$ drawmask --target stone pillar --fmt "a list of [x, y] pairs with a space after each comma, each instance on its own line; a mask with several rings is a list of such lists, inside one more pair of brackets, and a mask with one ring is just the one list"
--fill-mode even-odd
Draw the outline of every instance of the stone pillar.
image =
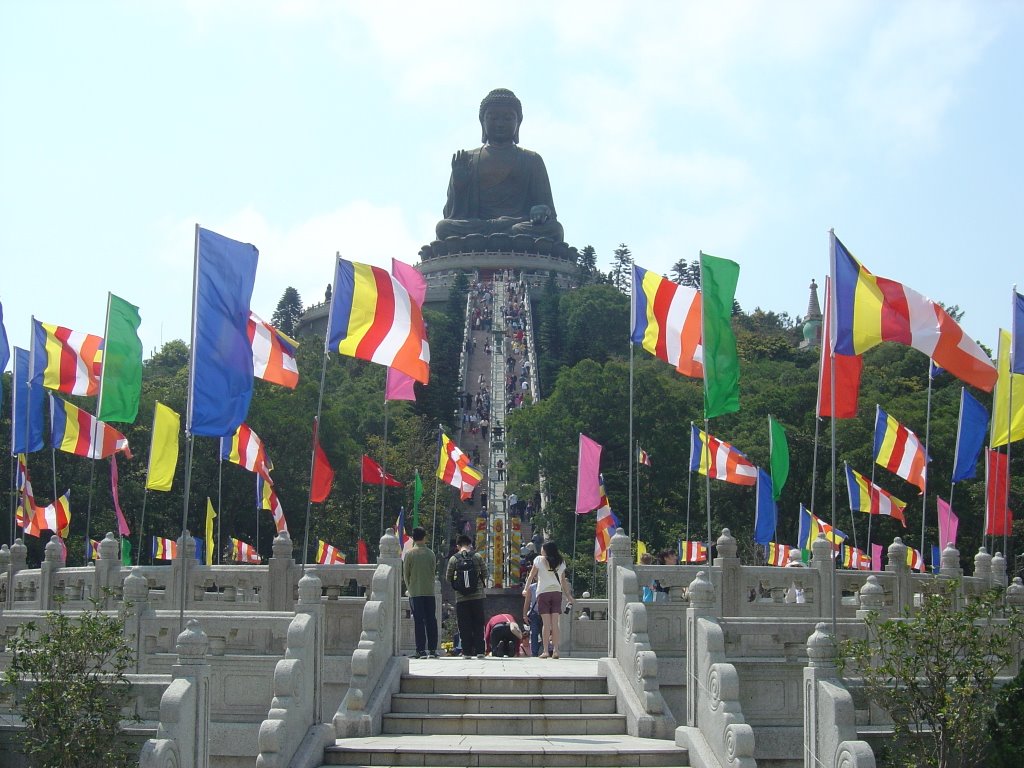
[[268, 582], [267, 609], [273, 611], [293, 611], [295, 599], [292, 570], [295, 565], [292, 542], [287, 531], [283, 531], [275, 537], [272, 547], [272, 555], [267, 566], [269, 570]]
[[721, 580], [718, 591], [719, 615], [724, 616], [740, 616], [741, 563], [737, 555], [737, 542], [731, 535], [730, 529], [724, 528], [716, 543], [718, 554], [713, 564], [720, 568]]
[[974, 559], [974, 577], [979, 578], [988, 583], [991, 579], [991, 568], [992, 556], [988, 554], [986, 547], [980, 546], [978, 552]]
[[716, 599], [715, 590], [704, 571], [699, 571], [696, 577], [690, 584], [688, 589], [690, 606], [687, 611], [686, 653], [687, 677], [686, 695], [687, 699], [687, 726], [698, 727], [699, 682], [701, 678], [698, 672], [699, 665], [696, 624], [700, 619], [713, 617], [715, 609]]
[[1007, 586], [1007, 568], [1006, 561], [1001, 552], [996, 552], [991, 561], [991, 571], [990, 582], [993, 587], [1004, 588]]
[[[179, 660], [171, 669], [172, 680], [186, 679], [195, 690], [194, 707], [194, 739], [190, 741], [179, 738], [179, 747], [182, 751], [182, 762], [184, 766], [190, 765], [196, 768], [207, 768], [209, 763], [210, 699], [211, 669], [206, 657], [208, 648], [208, 638], [197, 620], [191, 618], [182, 633], [178, 635], [175, 648]], [[194, 558], [194, 545], [190, 556]], [[187, 757], [191, 752], [191, 762]]]
[[832, 544], [825, 537], [823, 533], [819, 533], [817, 538], [812, 542], [811, 547], [812, 556], [811, 567], [818, 571], [818, 588], [816, 597], [818, 608], [818, 615], [822, 617], [831, 616], [835, 596], [833, 588], [832, 571], [835, 566], [834, 561]]
[[182, 599], [186, 600], [183, 608], [187, 608], [192, 599], [190, 591], [191, 574], [196, 564], [195, 557], [195, 544], [188, 529], [177, 541], [177, 556], [171, 560], [171, 578], [168, 586], [171, 591], [171, 597], [167, 609], [180, 609]]
[[40, 568], [40, 593], [39, 597], [40, 607], [45, 610], [51, 610], [54, 606], [53, 598], [56, 588], [58, 571], [65, 566], [64, 549], [58, 536], [54, 534], [46, 545], [44, 559]]
[[393, 622], [392, 633], [392, 646], [389, 650], [391, 656], [400, 655], [401, 629], [401, 603], [402, 573], [401, 548], [394, 529], [389, 527], [379, 541], [379, 548], [378, 565], [390, 565], [393, 570], [390, 593], [379, 598], [388, 602], [387, 611]]
[[1006, 602], [1009, 607], [1016, 611], [1021, 611], [1024, 607], [1024, 581], [1019, 577], [1015, 577], [1006, 589]]
[[960, 553], [958, 549], [954, 547], [952, 543], [948, 543], [942, 551], [940, 561], [940, 576], [961, 577], [963, 573], [960, 563]]
[[607, 570], [608, 628], [608, 653], [610, 657], [616, 657], [616, 629], [619, 622], [622, 618], [625, 604], [631, 601], [640, 601], [640, 595], [624, 595], [619, 592], [619, 582], [617, 578], [617, 568], [621, 567], [635, 572], [635, 566], [633, 562], [631, 541], [620, 526], [615, 532], [609, 543], [608, 554], [606, 565]]
[[123, 583], [123, 597], [126, 609], [125, 624], [125, 636], [135, 655], [135, 673], [143, 673], [146, 666], [143, 661], [145, 650], [143, 641], [144, 629], [144, 621], [150, 618], [154, 612], [149, 601], [149, 591], [148, 582], [139, 566], [132, 568]]
[[115, 601], [115, 597], [110, 593], [120, 587], [120, 549], [119, 542], [111, 531], [107, 533], [99, 546], [99, 559], [95, 561], [92, 594], [93, 599], [99, 600], [103, 610], [109, 610]]
[[318, 724], [323, 721], [322, 702], [322, 666], [324, 658], [324, 609], [322, 599], [322, 582], [317, 576], [310, 572], [305, 574], [298, 582], [298, 604], [296, 608], [296, 614], [303, 613], [308, 615], [316, 622], [315, 639], [315, 645], [312, 656], [314, 661], [312, 670], [313, 710], [312, 724]]
[[15, 598], [18, 597], [18, 591], [15, 586], [15, 578], [18, 573], [26, 568], [27, 562], [27, 548], [21, 538], [16, 538], [10, 548], [10, 563], [8, 567], [8, 571], [11, 585], [8, 591], [8, 606], [13, 607]]
[[859, 605], [860, 606], [856, 613], [856, 617], [862, 621], [871, 613], [882, 613], [884, 609], [884, 589], [879, 583], [877, 577], [873, 574], [868, 576], [864, 584], [859, 591], [858, 595]]
[[10, 549], [6, 543], [0, 546], [0, 575], [6, 577], [5, 584], [3, 590], [3, 599], [0, 603], [0, 613], [2, 613], [3, 609], [10, 606], [13, 594], [13, 577], [10, 566]]
[[887, 557], [886, 572], [896, 573], [896, 585], [894, 593], [894, 611], [897, 615], [902, 613], [912, 605], [912, 597], [910, 587], [910, 569], [907, 563], [907, 546], [903, 544], [901, 537], [896, 537], [887, 550]]

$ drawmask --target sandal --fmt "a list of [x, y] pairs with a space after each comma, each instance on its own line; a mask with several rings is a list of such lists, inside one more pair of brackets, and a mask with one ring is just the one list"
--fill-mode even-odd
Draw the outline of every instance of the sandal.
[[556, 659], [560, 658], [559, 655], [559, 654], [556, 650], [554, 653], [553, 651], [551, 658]]
[[540, 654], [539, 658], [544, 659], [550, 658], [547, 652]]

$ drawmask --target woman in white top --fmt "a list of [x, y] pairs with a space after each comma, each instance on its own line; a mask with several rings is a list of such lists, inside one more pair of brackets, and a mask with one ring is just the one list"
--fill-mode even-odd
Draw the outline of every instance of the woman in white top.
[[550, 656], [559, 659], [560, 626], [559, 621], [562, 606], [562, 594], [566, 595], [570, 607], [573, 600], [572, 590], [566, 577], [566, 567], [555, 542], [547, 542], [542, 545], [542, 555], [535, 558], [523, 591], [524, 597], [535, 580], [538, 584], [537, 595], [537, 608], [542, 618], [542, 652], [539, 658], [548, 658], [549, 643], [551, 651]]

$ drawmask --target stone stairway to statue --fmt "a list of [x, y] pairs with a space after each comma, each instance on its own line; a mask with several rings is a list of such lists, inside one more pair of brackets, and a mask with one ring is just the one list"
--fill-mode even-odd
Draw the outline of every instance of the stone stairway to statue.
[[596, 660], [576, 659], [545, 660], [528, 658], [506, 659], [465, 660], [459, 659], [411, 660], [401, 679], [399, 692], [392, 695], [390, 711], [382, 716], [382, 734], [374, 737], [339, 739], [325, 750], [324, 765], [365, 766], [486, 766], [497, 768], [572, 766], [689, 766], [687, 751], [670, 740], [638, 738], [627, 735], [626, 716], [616, 711], [616, 701]]

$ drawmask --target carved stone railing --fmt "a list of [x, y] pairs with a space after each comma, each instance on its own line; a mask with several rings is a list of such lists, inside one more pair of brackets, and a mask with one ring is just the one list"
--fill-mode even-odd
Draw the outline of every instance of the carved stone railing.
[[359, 643], [352, 655], [352, 675], [349, 688], [333, 720], [337, 737], [366, 736], [380, 733], [382, 716], [390, 705], [391, 694], [397, 691], [403, 665], [408, 660], [398, 657], [399, 642], [401, 572], [400, 547], [393, 529], [388, 529], [380, 541], [380, 557], [373, 579], [370, 597], [363, 610], [362, 627]]
[[289, 628], [285, 658], [277, 663], [274, 674], [274, 696], [268, 716], [261, 725], [258, 738], [259, 754], [257, 761], [258, 768], [316, 767], [322, 763], [324, 747], [334, 738], [334, 729], [323, 721], [322, 709], [323, 617], [324, 608], [321, 602], [321, 584], [315, 576], [308, 574], [299, 583], [299, 604]]
[[671, 712], [666, 705], [659, 688], [657, 655], [651, 650], [647, 635], [647, 608], [640, 600], [640, 590], [632, 564], [630, 542], [620, 527], [609, 544], [608, 565], [612, 585], [609, 591], [608, 630], [608, 658], [602, 660], [600, 665], [608, 680], [609, 691], [616, 695], [619, 711], [625, 713], [628, 732], [632, 735], [650, 738], [670, 738], [676, 724]]
[[739, 699], [739, 677], [734, 666], [726, 660], [724, 634], [714, 616], [715, 595], [714, 588], [701, 571], [689, 587], [690, 605], [687, 615], [687, 725], [676, 729], [676, 743], [688, 749], [691, 764], [699, 768], [718, 768], [726, 766], [737, 768], [755, 768], [753, 729], [745, 721]]
[[819, 623], [807, 642], [808, 664], [803, 673], [804, 697], [804, 768], [876, 768], [874, 754], [867, 742], [857, 738], [857, 726], [853, 698], [840, 679], [836, 665], [837, 646], [825, 623]]
[[139, 762], [140, 768], [207, 768], [209, 763], [210, 685], [210, 668], [205, 658], [208, 645], [207, 637], [196, 620], [191, 620], [177, 639], [178, 662], [172, 669], [172, 681], [162, 696], [160, 706], [160, 720], [155, 738], [147, 741], [142, 750]]

